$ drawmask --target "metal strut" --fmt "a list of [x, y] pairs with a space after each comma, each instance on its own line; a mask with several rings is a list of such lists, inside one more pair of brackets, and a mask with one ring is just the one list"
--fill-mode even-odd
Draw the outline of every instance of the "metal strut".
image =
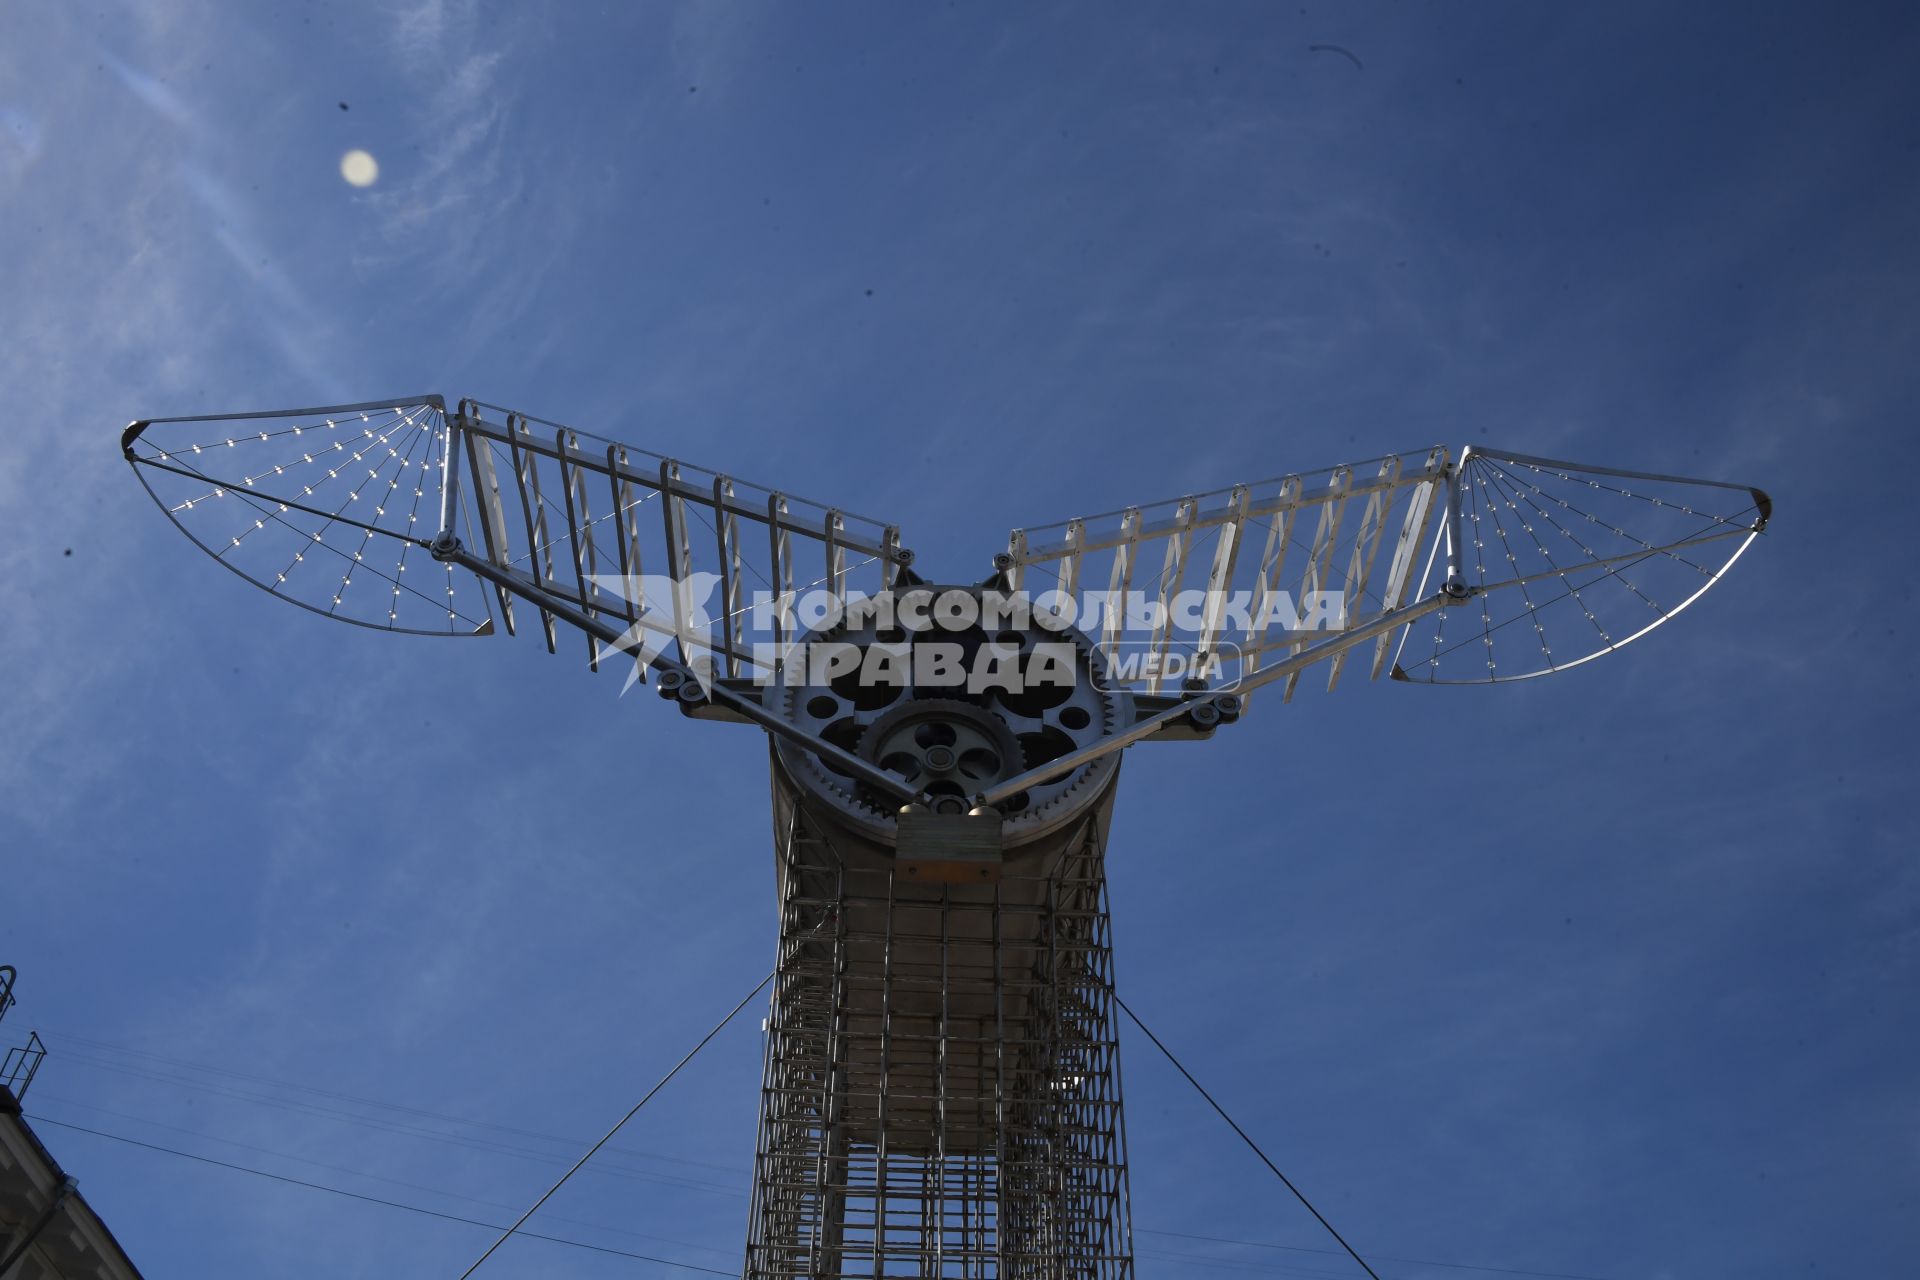
[[[691, 666], [668, 656], [663, 650], [647, 661], [651, 668], [678, 676], [684, 699], [708, 699], [767, 730], [770, 734], [795, 743], [886, 794], [908, 802], [927, 798], [893, 774], [846, 750], [802, 730], [762, 706], [757, 699], [716, 682], [702, 683]], [[495, 585], [523, 598], [618, 651], [632, 649], [631, 634], [514, 575], [505, 572], [466, 551], [458, 538], [442, 534], [426, 545], [435, 560], [456, 564]], [[642, 622], [646, 629], [667, 630]]]

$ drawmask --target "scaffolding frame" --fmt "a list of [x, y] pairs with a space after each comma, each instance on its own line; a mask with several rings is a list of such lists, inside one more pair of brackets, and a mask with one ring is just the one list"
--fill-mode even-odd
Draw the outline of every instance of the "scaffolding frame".
[[802, 800], [784, 811], [779, 840], [780, 950], [766, 1033], [762, 1099], [744, 1275], [750, 1280], [899, 1276], [1005, 1280], [1132, 1280], [1132, 1246], [1109, 912], [1104, 873], [1104, 817], [1097, 813], [1055, 851], [987, 886], [931, 883], [910, 878], [893, 859], [844, 858]]

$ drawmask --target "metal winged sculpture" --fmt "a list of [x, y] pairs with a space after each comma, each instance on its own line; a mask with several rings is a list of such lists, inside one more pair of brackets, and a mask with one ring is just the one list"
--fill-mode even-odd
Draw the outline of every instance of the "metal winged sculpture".
[[986, 581], [942, 583], [919, 576], [897, 527], [494, 405], [421, 396], [338, 407], [135, 421], [122, 434], [122, 452], [167, 516], [212, 558], [265, 591], [330, 618], [394, 632], [472, 637], [533, 630], [556, 652], [564, 622], [592, 668], [612, 663], [697, 717], [753, 723], [770, 733], [781, 940], [769, 1021], [745, 1276], [1131, 1277], [1132, 1251], [1103, 859], [1122, 751], [1144, 739], [1205, 739], [1244, 714], [1254, 691], [1350, 674], [1436, 684], [1493, 684], [1567, 671], [1640, 639], [1699, 599], [1768, 525], [1771, 500], [1745, 485], [1566, 463], [1495, 449], [1424, 449], [1013, 532]]

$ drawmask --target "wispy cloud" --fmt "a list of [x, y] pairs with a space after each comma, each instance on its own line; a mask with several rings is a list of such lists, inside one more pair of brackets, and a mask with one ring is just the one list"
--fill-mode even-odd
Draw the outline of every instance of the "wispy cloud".
[[116, 78], [150, 110], [177, 127], [190, 132], [198, 132], [198, 122], [195, 114], [180, 96], [154, 76], [127, 63], [109, 51], [102, 50], [97, 54]]
[[118, 82], [171, 135], [150, 184], [159, 191], [185, 190], [203, 216], [196, 223], [247, 283], [231, 293], [247, 300], [256, 331], [269, 341], [289, 368], [298, 370], [311, 388], [329, 387], [339, 363], [322, 326], [312, 321], [314, 284], [299, 280], [294, 266], [299, 257], [274, 241], [256, 202], [245, 197], [220, 171], [232, 167], [234, 147], [231, 131], [209, 126], [207, 113], [155, 75], [103, 48], [96, 54]]
[[[536, 34], [513, 18], [483, 12], [472, 0], [425, 0], [392, 13], [390, 53], [395, 64], [409, 71], [428, 64], [443, 69], [418, 98], [419, 109], [408, 129], [416, 140], [414, 157], [381, 157], [383, 182], [363, 197], [380, 215], [380, 245], [361, 249], [355, 267], [368, 277], [403, 267], [420, 273], [446, 295], [485, 286], [489, 305], [464, 312], [467, 339], [494, 332], [522, 312], [566, 239], [567, 207], [558, 189], [534, 190], [528, 176], [533, 142], [514, 123], [520, 90], [507, 53]], [[499, 213], [535, 197], [553, 233], [538, 243], [507, 235]]]

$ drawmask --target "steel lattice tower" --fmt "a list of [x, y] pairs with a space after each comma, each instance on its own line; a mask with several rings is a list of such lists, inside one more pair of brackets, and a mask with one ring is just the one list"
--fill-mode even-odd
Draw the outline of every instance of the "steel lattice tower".
[[751, 724], [769, 734], [778, 926], [745, 1265], [749, 1280], [891, 1276], [1097, 1280], [1132, 1276], [1132, 1242], [1105, 853], [1121, 753], [1136, 742], [1211, 739], [1266, 685], [1288, 700], [1311, 671], [1334, 687], [1348, 668], [1433, 684], [1492, 684], [1566, 671], [1642, 637], [1699, 599], [1767, 526], [1772, 502], [1747, 486], [1551, 461], [1507, 451], [1434, 447], [1013, 532], [986, 580], [934, 583], [917, 576], [896, 527], [493, 405], [423, 396], [345, 406], [133, 422], [121, 449], [163, 511], [211, 557], [265, 591], [327, 617], [387, 631], [469, 637], [531, 628], [557, 653], [561, 623], [582, 634], [589, 667], [612, 663], [696, 719]]
[[780, 963], [769, 1023], [746, 1274], [750, 1277], [904, 1275], [1104, 1278], [1131, 1275], [1125, 1144], [1104, 866], [1104, 813], [1089, 815], [1032, 865], [990, 884], [932, 882], [904, 873], [892, 860], [859, 856], [836, 842], [805, 802], [786, 796], [779, 805]]

